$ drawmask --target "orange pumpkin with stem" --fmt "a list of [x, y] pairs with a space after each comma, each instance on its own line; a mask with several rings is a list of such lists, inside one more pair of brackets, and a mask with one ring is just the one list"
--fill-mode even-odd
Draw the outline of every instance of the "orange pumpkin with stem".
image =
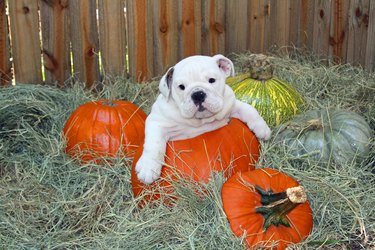
[[291, 177], [279, 171], [267, 168], [240, 173], [235, 174], [225, 182], [222, 188], [222, 195], [223, 207], [229, 221], [232, 231], [239, 237], [244, 237], [248, 245], [251, 249], [264, 248], [271, 248], [275, 250], [286, 249], [289, 243], [297, 243], [305, 239], [311, 232], [313, 225], [312, 211], [303, 188], [298, 182]]
[[[145, 185], [139, 181], [135, 171], [135, 164], [143, 152], [141, 147], [134, 157], [131, 176], [133, 193], [136, 197], [141, 194], [143, 190], [153, 191], [151, 195], [146, 196], [146, 200], [152, 200], [159, 199], [161, 192], [171, 192], [171, 182], [182, 178], [199, 182], [207, 183], [213, 172], [223, 172], [227, 177], [238, 171], [247, 171], [255, 168], [255, 165], [259, 157], [259, 142], [253, 133], [244, 123], [237, 119], [232, 119], [227, 125], [214, 131], [208, 132], [196, 137], [190, 139], [168, 142], [166, 150], [165, 164], [162, 168], [161, 174], [161, 178], [151, 185]], [[165, 189], [162, 191], [157, 189]]]
[[124, 152], [127, 157], [132, 157], [137, 149], [144, 140], [144, 131], [146, 115], [144, 111], [134, 104], [127, 101], [113, 100], [115, 101], [103, 100], [98, 100], [83, 104], [76, 109], [71, 115], [65, 124], [63, 131], [67, 141], [66, 151], [70, 156], [77, 157], [83, 162], [95, 160], [97, 163], [101, 157], [114, 157], [121, 148]]

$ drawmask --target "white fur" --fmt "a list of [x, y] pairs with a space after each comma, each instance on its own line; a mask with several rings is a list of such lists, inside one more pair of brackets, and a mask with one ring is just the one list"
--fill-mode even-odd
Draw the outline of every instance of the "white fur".
[[[194, 137], [209, 131], [217, 129], [228, 124], [231, 117], [237, 118], [246, 123], [259, 139], [269, 139], [271, 135], [271, 131], [256, 109], [249, 105], [236, 99], [232, 89], [225, 82], [227, 77], [234, 74], [234, 70], [233, 63], [227, 58], [221, 55], [216, 55], [212, 57], [206, 56], [192, 56], [184, 59], [168, 70], [168, 71], [162, 78], [159, 85], [159, 89], [161, 93], [153, 105], [151, 112], [146, 120], [145, 137], [144, 147], [142, 155], [136, 164], [136, 170], [139, 180], [146, 184], [150, 184], [159, 178], [164, 160], [167, 142], [171, 140], [180, 140]], [[191, 96], [194, 92], [203, 91], [206, 95], [204, 102], [200, 105], [196, 105]], [[210, 78], [216, 79], [214, 83], [209, 83]], [[179, 87], [181, 85], [185, 86], [183, 90]]]

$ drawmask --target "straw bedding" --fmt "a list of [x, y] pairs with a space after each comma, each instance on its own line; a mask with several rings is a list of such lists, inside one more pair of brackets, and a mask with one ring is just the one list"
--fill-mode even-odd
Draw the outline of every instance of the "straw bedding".
[[[131, 159], [120, 156], [104, 167], [91, 164], [80, 165], [64, 153], [65, 142], [61, 132], [67, 118], [75, 108], [88, 101], [101, 98], [119, 99], [133, 101], [148, 113], [157, 93], [157, 80], [141, 86], [123, 78], [108, 78], [98, 91], [87, 91], [79, 82], [64, 90], [52, 87], [33, 85], [21, 85], [0, 89], [0, 249], [63, 249], [67, 248], [102, 249], [245, 249], [243, 239], [236, 238], [232, 233], [222, 208], [220, 190], [225, 180], [221, 174], [215, 174], [209, 183], [199, 187], [198, 194], [194, 183], [184, 182], [176, 186], [176, 193], [180, 197], [172, 208], [158, 203], [139, 208], [131, 190], [130, 173]], [[370, 249], [375, 247], [375, 157], [373, 140], [370, 156], [361, 163], [353, 163], [342, 166], [322, 164], [304, 159], [291, 158], [271, 140], [262, 144], [262, 154], [258, 167], [270, 167], [285, 172], [299, 181], [305, 188], [314, 213], [314, 228], [308, 240], [292, 247], [296, 249]], [[326, 107], [336, 107], [357, 112], [363, 115], [373, 130], [375, 126], [375, 75], [349, 65], [335, 65], [319, 60], [315, 57], [292, 52], [287, 56], [272, 56], [275, 67], [275, 75], [291, 83], [304, 96], [306, 103], [305, 110]], [[238, 72], [245, 70], [243, 62], [246, 53], [233, 57]]]

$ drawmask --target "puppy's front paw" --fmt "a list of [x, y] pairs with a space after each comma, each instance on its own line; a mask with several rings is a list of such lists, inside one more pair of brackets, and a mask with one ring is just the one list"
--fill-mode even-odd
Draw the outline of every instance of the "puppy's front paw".
[[250, 127], [250, 128], [255, 134], [258, 139], [267, 140], [269, 140], [271, 136], [271, 130], [266, 123], [267, 122], [261, 121], [263, 122], [259, 122], [253, 123]]
[[142, 182], [146, 184], [150, 184], [156, 180], [160, 177], [161, 169], [161, 164], [156, 161], [152, 159], [147, 157], [141, 156], [141, 157], [136, 164], [135, 170], [137, 174], [138, 179]]

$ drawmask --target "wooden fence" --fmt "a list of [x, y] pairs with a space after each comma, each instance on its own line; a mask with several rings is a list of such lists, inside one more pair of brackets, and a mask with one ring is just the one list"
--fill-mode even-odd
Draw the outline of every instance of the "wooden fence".
[[6, 0], [0, 0], [0, 85], [6, 85], [12, 82], [58, 84], [63, 86], [66, 81], [72, 78], [86, 82], [89, 86], [107, 75], [123, 75], [142, 80], [160, 75], [169, 67], [184, 57], [195, 54], [203, 54], [210, 55], [218, 53], [227, 54], [249, 50], [253, 52], [265, 52], [271, 47], [293, 46], [304, 48], [328, 58], [363, 66], [371, 71], [375, 70], [375, 0], [369, 0]]

